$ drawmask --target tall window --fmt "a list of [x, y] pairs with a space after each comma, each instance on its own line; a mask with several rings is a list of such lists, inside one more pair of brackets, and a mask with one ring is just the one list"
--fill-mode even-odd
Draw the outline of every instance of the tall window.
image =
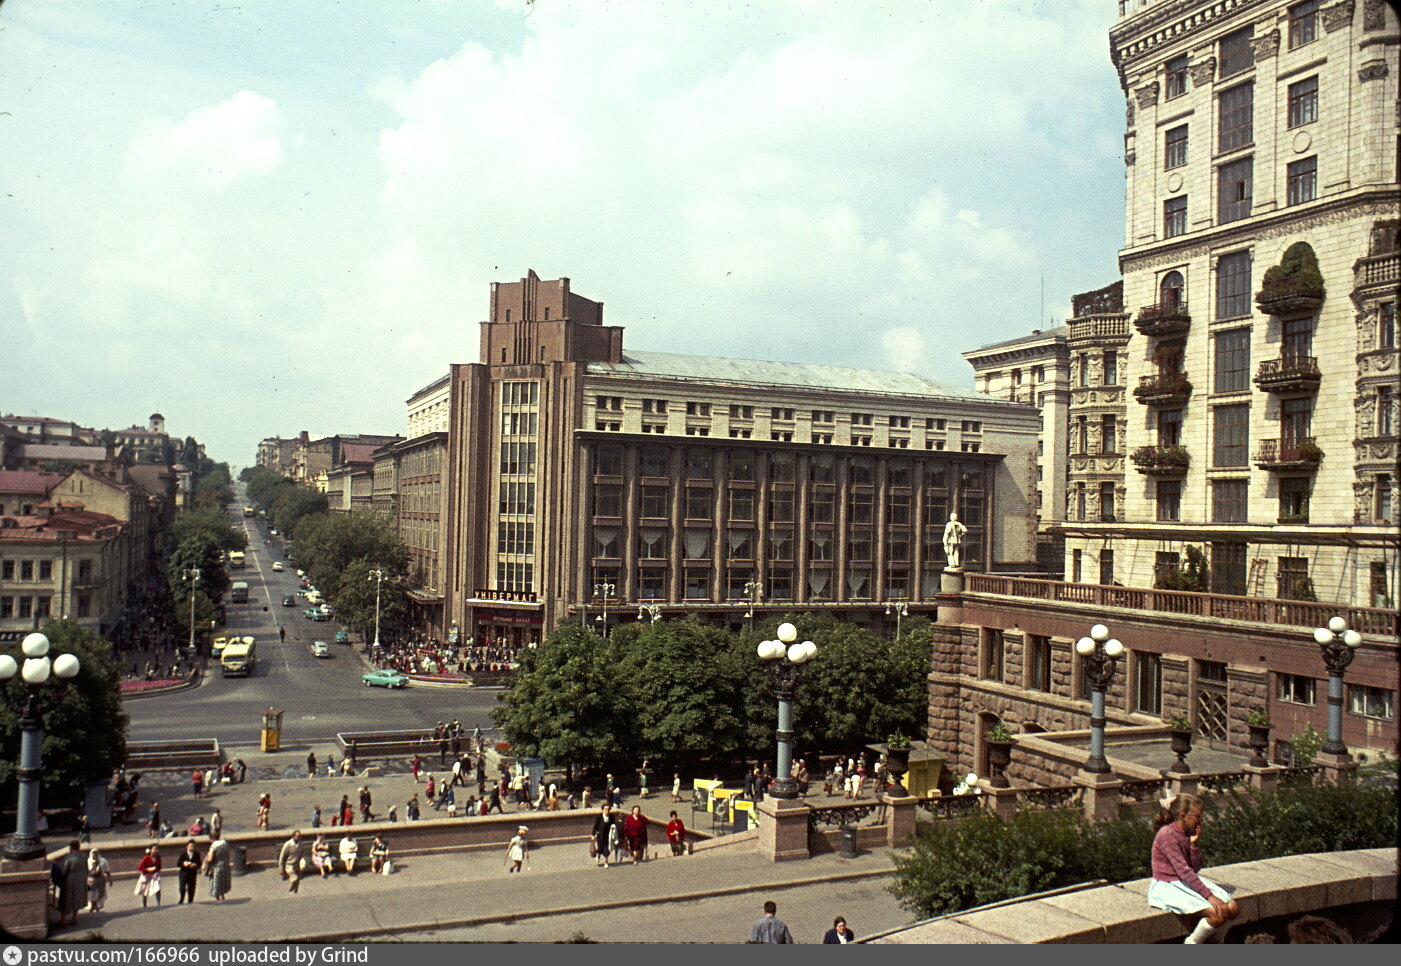
[[1316, 75], [1291, 84], [1288, 89], [1288, 127], [1293, 128], [1316, 121], [1318, 113], [1318, 79]]
[[1164, 139], [1164, 169], [1170, 169], [1182, 166], [1187, 163], [1188, 136], [1188, 125], [1180, 125], [1165, 132]]
[[1282, 326], [1281, 355], [1287, 359], [1304, 359], [1312, 356], [1313, 319], [1310, 317], [1286, 319]]
[[1309, 517], [1310, 479], [1303, 477], [1286, 477], [1279, 480], [1279, 523], [1308, 523]]
[[982, 678], [998, 681], [1002, 681], [1003, 677], [1004, 655], [1004, 643], [1002, 631], [997, 628], [989, 628], [985, 627], [980, 629], [980, 635], [982, 647]]
[[1188, 55], [1181, 55], [1168, 61], [1165, 67], [1166, 92], [1165, 99], [1171, 99], [1185, 94], [1187, 90], [1188, 68]]
[[1051, 646], [1049, 638], [1035, 635], [1026, 636], [1027, 666], [1026, 688], [1046, 692], [1051, 691]]
[[1276, 596], [1281, 599], [1289, 599], [1298, 600], [1312, 598], [1312, 586], [1308, 576], [1308, 559], [1304, 557], [1277, 557], [1277, 581]]
[[1219, 43], [1218, 57], [1219, 77], [1224, 78], [1232, 76], [1250, 68], [1254, 64], [1251, 42], [1254, 26], [1246, 26], [1222, 38]]
[[1225, 393], [1247, 391], [1250, 387], [1250, 343], [1251, 331], [1247, 329], [1237, 329], [1217, 334], [1215, 338], [1216, 358], [1215, 381], [1214, 388], [1216, 393]]
[[1303, 0], [1305, 1], [1289, 7], [1289, 32], [1288, 47], [1292, 49], [1312, 42], [1317, 39], [1319, 15], [1322, 0]]
[[[1247, 547], [1245, 543], [1230, 541], [1211, 542], [1211, 592], [1226, 595], [1245, 596], [1247, 588]], [[1198, 662], [1203, 665], [1212, 662]], [[1222, 674], [1224, 680], [1224, 664]]]
[[1187, 195], [1166, 199], [1163, 204], [1163, 233], [1165, 238], [1176, 237], [1187, 233]]
[[1218, 170], [1218, 222], [1222, 224], [1233, 222], [1248, 217], [1251, 211], [1253, 172], [1253, 158], [1247, 157], [1222, 166]]
[[1169, 481], [1165, 480], [1156, 482], [1156, 519], [1160, 522], [1176, 522], [1180, 520], [1181, 493], [1181, 482], [1174, 480]]
[[1245, 83], [1219, 94], [1218, 103], [1218, 151], [1223, 152], [1235, 150], [1253, 143], [1253, 83]]
[[1157, 435], [1158, 445], [1163, 447], [1180, 445], [1183, 410], [1162, 410], [1158, 412], [1157, 429]]
[[1250, 315], [1251, 283], [1250, 279], [1252, 263], [1250, 250], [1222, 254], [1217, 260], [1216, 315], [1218, 319], [1238, 318]]
[[1109, 549], [1104, 549], [1100, 551], [1099, 562], [1099, 583], [1102, 585], [1112, 585], [1115, 583], [1114, 576], [1114, 552]]
[[1135, 710], [1140, 713], [1155, 715], [1161, 715], [1161, 696], [1162, 682], [1161, 659], [1157, 654], [1134, 652], [1135, 672]]
[[1117, 352], [1110, 350], [1104, 353], [1103, 360], [1103, 385], [1110, 386], [1114, 386], [1119, 384], [1119, 378], [1117, 360]]
[[1316, 680], [1305, 676], [1283, 673], [1276, 673], [1276, 699], [1283, 702], [1312, 706], [1316, 699]]
[[1288, 398], [1281, 401], [1280, 416], [1281, 437], [1287, 441], [1291, 447], [1311, 436], [1312, 398]]
[[1159, 286], [1159, 302], [1166, 306], [1178, 306], [1182, 304], [1184, 299], [1184, 280], [1181, 273], [1174, 270], [1163, 276]]
[[1248, 464], [1248, 425], [1250, 408], [1248, 404], [1241, 405], [1219, 406], [1213, 409], [1213, 467], [1242, 467]]
[[1389, 473], [1376, 474], [1374, 486], [1375, 502], [1375, 523], [1389, 523], [1393, 521], [1392, 479]]
[[1083, 550], [1078, 549], [1072, 550], [1072, 571], [1071, 582], [1078, 583], [1082, 581]]
[[1389, 720], [1394, 717], [1394, 691], [1368, 686], [1354, 684], [1349, 686], [1349, 710], [1352, 714], [1381, 719]]
[[1317, 197], [1317, 156], [1290, 163], [1287, 167], [1287, 204], [1294, 205], [1312, 201]]
[[1217, 480], [1212, 482], [1212, 523], [1247, 523], [1247, 508], [1248, 480]]
[[1102, 415], [1101, 426], [1100, 452], [1104, 454], [1114, 454], [1118, 452], [1117, 441], [1117, 423], [1116, 416], [1112, 414]]
[[1388, 436], [1393, 435], [1395, 429], [1393, 409], [1395, 396], [1392, 387], [1382, 386], [1376, 389], [1376, 436]]
[[1394, 348], [1396, 344], [1396, 302], [1381, 303], [1378, 308], [1378, 338], [1377, 342], [1379, 348]]
[[1099, 500], [1100, 504], [1100, 514], [1099, 518], [1101, 522], [1116, 522], [1115, 505], [1115, 484], [1107, 481], [1100, 484]]

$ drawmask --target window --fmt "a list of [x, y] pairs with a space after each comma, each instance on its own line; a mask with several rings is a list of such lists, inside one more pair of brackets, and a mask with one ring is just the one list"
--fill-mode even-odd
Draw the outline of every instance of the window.
[[686, 405], [686, 411], [688, 416], [695, 416], [708, 417], [711, 413], [709, 403], [688, 401]]
[[1175, 522], [1180, 520], [1181, 494], [1181, 481], [1158, 481], [1156, 485], [1156, 520], [1160, 522]]
[[17, 616], [22, 619], [33, 617], [33, 600], [30, 596], [18, 597], [18, 609]]
[[1317, 121], [1318, 113], [1318, 77], [1314, 76], [1291, 84], [1288, 89], [1288, 116], [1287, 127], [1292, 128]]
[[731, 428], [729, 431], [729, 438], [735, 438], [748, 439], [752, 437], [752, 430], [748, 429], [741, 429]]
[[20, 579], [24, 581], [30, 581], [34, 579], [34, 572], [33, 561], [26, 560], [21, 562], [21, 566], [20, 570], [21, 574]]
[[808, 503], [809, 521], [816, 523], [833, 523], [835, 518], [835, 492], [829, 488], [814, 488]]
[[1106, 585], [1115, 585], [1114, 574], [1114, 551], [1107, 549], [1100, 550], [1099, 561], [1099, 584]]
[[1349, 685], [1349, 709], [1352, 714], [1388, 720], [1393, 719], [1394, 709], [1394, 691], [1362, 685]]
[[857, 527], [850, 530], [848, 537], [847, 547], [848, 559], [856, 561], [869, 561], [873, 559], [873, 541], [871, 528]]
[[732, 488], [729, 492], [729, 518], [737, 520], [754, 520], [754, 493], [753, 489]]
[[1396, 302], [1381, 303], [1378, 309], [1378, 338], [1377, 342], [1379, 348], [1394, 348], [1396, 344]]
[[77, 618], [86, 618], [91, 617], [91, 597], [85, 594], [77, 596]]
[[707, 530], [694, 528], [689, 528], [683, 531], [683, 554], [686, 560], [708, 560], [711, 555], [711, 532]]
[[1228, 152], [1250, 145], [1253, 141], [1253, 84], [1247, 82], [1224, 92], [1218, 97], [1218, 152]]
[[644, 399], [642, 402], [642, 410], [644, 413], [663, 414], [667, 413], [667, 400], [663, 399]]
[[826, 530], [812, 530], [809, 535], [809, 560], [815, 562], [823, 562], [835, 560], [836, 543], [831, 532]]
[[729, 557], [735, 559], [750, 560], [754, 559], [755, 534], [753, 530], [730, 530], [728, 534], [729, 550]]
[[1253, 26], [1246, 26], [1222, 38], [1219, 43], [1218, 57], [1219, 77], [1224, 78], [1232, 76], [1253, 66], [1253, 51], [1251, 45]]
[[873, 425], [873, 415], [869, 413], [851, 413], [851, 424], [855, 426], [869, 426]]
[[1157, 426], [1157, 440], [1159, 446], [1177, 446], [1181, 444], [1181, 430], [1183, 415], [1183, 410], [1163, 410], [1158, 413]]
[[1253, 171], [1253, 158], [1247, 157], [1222, 166], [1218, 170], [1218, 222], [1224, 224], [1243, 219], [1251, 214], [1251, 206]]
[[0, 565], [0, 579], [11, 581], [15, 579], [15, 562], [11, 560], [5, 560]]
[[[686, 426], [686, 435], [704, 437], [709, 435], [710, 430], [708, 427], [696, 426]], [[749, 438], [746, 434], [745, 438]]]
[[600, 432], [609, 431], [615, 432], [620, 431], [622, 425], [620, 421], [611, 421], [597, 420], [595, 423], [595, 430]]
[[1112, 481], [1100, 482], [1099, 496], [1100, 502], [1100, 509], [1099, 518], [1100, 522], [1116, 522], [1115, 505], [1115, 485]]
[[864, 484], [868, 485], [874, 483], [874, 462], [868, 458], [851, 459], [849, 466], [849, 483], [859, 485]]
[[669, 476], [669, 454], [668, 449], [652, 446], [643, 448], [640, 455], [640, 475], [647, 477], [664, 477]]
[[702, 570], [698, 571], [687, 570], [685, 577], [685, 600], [710, 600], [710, 582], [708, 572]]
[[601, 558], [619, 558], [618, 527], [597, 527], [593, 531], [594, 535], [593, 556]]
[[946, 428], [946, 420], [935, 418], [926, 418], [926, 430], [944, 431]]
[[620, 476], [623, 472], [623, 452], [621, 447], [615, 445], [599, 446], [597, 450], [595, 473], [599, 475]]
[[775, 523], [789, 523], [794, 521], [794, 492], [790, 489], [775, 488], [770, 492], [769, 503], [769, 521]]
[[1280, 673], [1276, 673], [1276, 697], [1278, 701], [1311, 706], [1315, 704], [1316, 684], [1315, 679], [1299, 675]]
[[1288, 440], [1291, 448], [1311, 436], [1312, 399], [1307, 398], [1284, 399], [1281, 404], [1280, 417], [1280, 427], [1282, 439]]
[[1188, 76], [1188, 55], [1181, 55], [1168, 61], [1165, 66], [1165, 99], [1172, 99], [1186, 93]]
[[1218, 319], [1245, 317], [1251, 314], [1250, 300], [1251, 296], [1251, 253], [1247, 250], [1222, 255], [1217, 261], [1216, 315]]
[[1188, 133], [1188, 125], [1182, 125], [1165, 131], [1164, 154], [1164, 169], [1171, 169], [1187, 164]]
[[886, 526], [901, 525], [908, 525], [910, 521], [910, 511], [911, 499], [910, 494], [890, 492], [887, 498]]
[[812, 422], [817, 423], [830, 424], [835, 422], [835, 413], [831, 411], [814, 410], [812, 413]]
[[1392, 481], [1390, 474], [1376, 474], [1374, 487], [1375, 507], [1375, 523], [1389, 523], [1393, 521]]
[[1074, 519], [1078, 521], [1086, 521], [1086, 509], [1087, 503], [1084, 483], [1076, 482], [1073, 487], [1073, 491]]
[[1212, 522], [1221, 523], [1247, 523], [1247, 502], [1248, 480], [1217, 480], [1212, 482]]
[[1317, 197], [1317, 156], [1290, 163], [1287, 167], [1287, 204], [1294, 205], [1312, 201]]
[[640, 516], [648, 518], [664, 518], [668, 516], [669, 486], [646, 485], [641, 487], [641, 501]]
[[663, 559], [667, 558], [668, 543], [667, 538], [668, 530], [658, 527], [654, 528], [644, 527], [638, 530], [637, 554], [640, 558], [651, 559]]
[[1136, 712], [1153, 715], [1161, 715], [1162, 678], [1161, 659], [1159, 654], [1135, 652], [1134, 657], [1135, 670], [1134, 683], [1134, 707]]
[[37, 618], [47, 618], [51, 616], [51, 598], [48, 596], [40, 596], [35, 599], [35, 605], [34, 616]]
[[963, 421], [961, 425], [961, 431], [964, 433], [980, 433], [982, 429], [980, 421]]
[[1026, 659], [1027, 667], [1025, 688], [1046, 692], [1051, 691], [1051, 646], [1049, 638], [1035, 635], [1026, 635]]
[[1385, 560], [1374, 560], [1369, 562], [1369, 589], [1371, 600], [1371, 606], [1378, 608], [1388, 608], [1392, 607], [1387, 571], [1387, 564]]
[[1309, 317], [1286, 319], [1282, 325], [1281, 356], [1287, 359], [1301, 360], [1310, 357], [1312, 353], [1313, 319]]
[[982, 650], [982, 678], [999, 682], [1003, 680], [1004, 654], [1004, 641], [1001, 629], [982, 627], [980, 631]]
[[597, 408], [600, 410], [617, 411], [621, 411], [623, 407], [621, 397], [611, 396], [597, 396]]
[[1156, 551], [1155, 556], [1154, 573], [1155, 579], [1154, 588], [1170, 588], [1170, 582], [1180, 575], [1180, 554], [1172, 551]]
[[1226, 332], [1218, 333], [1215, 338], [1216, 357], [1215, 392], [1224, 393], [1248, 391], [1250, 387], [1250, 343], [1251, 331], [1247, 329], [1237, 329]]
[[621, 517], [622, 493], [622, 487], [617, 484], [598, 484], [595, 488], [595, 515], [600, 516]]
[[687, 519], [698, 520], [708, 519], [712, 516], [713, 498], [713, 490], [708, 487], [687, 487], [686, 492], [685, 515]]
[[1393, 409], [1394, 395], [1392, 387], [1381, 386], [1376, 389], [1376, 436], [1389, 436], [1394, 434], [1394, 422]]
[[785, 408], [773, 407], [771, 410], [771, 419], [783, 421], [792, 421], [794, 418], [794, 410], [790, 408]]
[[1173, 270], [1164, 275], [1159, 285], [1159, 301], [1162, 305], [1175, 307], [1182, 305], [1184, 298], [1184, 280], [1182, 275], [1179, 271]]
[[1082, 578], [1082, 573], [1083, 551], [1078, 549], [1072, 550], [1072, 572], [1071, 581], [1075, 583], [1081, 582]]
[[1100, 450], [1101, 454], [1114, 454], [1118, 452], [1117, 439], [1117, 423], [1116, 416], [1112, 414], [1107, 414], [1101, 417]]
[[863, 523], [867, 524], [873, 522], [873, 492], [863, 489], [852, 489], [849, 494], [848, 507], [848, 522], [853, 523]]
[[1279, 480], [1279, 523], [1307, 523], [1309, 519], [1310, 480], [1305, 477], [1286, 477]]
[[1280, 599], [1293, 600], [1308, 600], [1313, 598], [1312, 584], [1308, 575], [1308, 559], [1304, 557], [1277, 557], [1277, 580], [1276, 597]]
[[711, 478], [712, 472], [712, 458], [709, 450], [691, 449], [686, 451], [686, 475], [689, 480], [707, 480]]
[[0, 619], [8, 619], [14, 617], [14, 606], [15, 598], [11, 596], [0, 596]]
[[729, 414], [731, 419], [748, 419], [752, 418], [753, 412], [752, 406], [732, 404], [729, 408]]
[[1319, 15], [1322, 0], [1306, 0], [1289, 8], [1289, 34], [1288, 45], [1290, 49], [1310, 43], [1317, 39]]
[[793, 431], [771, 431], [771, 441], [791, 442], [793, 437]]
[[1187, 196], [1183, 195], [1165, 200], [1163, 204], [1163, 234], [1165, 238], [1176, 237], [1187, 233]]
[[901, 416], [891, 415], [887, 417], [889, 427], [894, 428], [901, 428], [908, 429], [910, 424], [910, 417], [906, 416]]
[[646, 567], [639, 568], [638, 591], [638, 599], [645, 600], [658, 600], [665, 599], [666, 595], [665, 589], [668, 570], [664, 567]]
[[[52, 561], [39, 561], [39, 574], [38, 579], [41, 581], [52, 581]], [[1379, 391], [1379, 399], [1380, 397], [1380, 389]]]

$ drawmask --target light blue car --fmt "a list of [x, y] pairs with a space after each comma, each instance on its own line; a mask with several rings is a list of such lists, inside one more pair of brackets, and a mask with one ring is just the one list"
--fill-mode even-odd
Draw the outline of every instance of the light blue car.
[[407, 684], [409, 679], [400, 672], [390, 669], [380, 669], [365, 674], [362, 678], [363, 683], [368, 687], [375, 686], [390, 688], [404, 688]]

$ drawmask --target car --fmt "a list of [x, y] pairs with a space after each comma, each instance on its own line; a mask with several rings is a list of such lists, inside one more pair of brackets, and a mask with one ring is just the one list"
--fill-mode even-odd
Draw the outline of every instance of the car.
[[293, 596], [284, 596], [282, 599], [282, 606], [287, 607], [292, 607], [296, 606], [296, 598]]
[[213, 639], [211, 646], [212, 653], [216, 656], [220, 655], [229, 642], [228, 637], [222, 636]]
[[269, 536], [279, 536], [279, 531], [275, 528], [269, 528]]
[[317, 640], [311, 646], [311, 652], [314, 657], [319, 658], [327, 658], [331, 657], [331, 652], [327, 642]]
[[310, 608], [303, 611], [304, 618], [314, 621], [328, 621], [331, 616], [317, 608]]
[[341, 629], [336, 631], [334, 637], [335, 644], [349, 644], [350, 642], [349, 636], [346, 630]]
[[300, 580], [306, 577], [305, 571], [299, 569], [296, 571], [296, 575]]
[[271, 568], [273, 572], [283, 572], [285, 568], [283, 563], [279, 561], [272, 563]]
[[312, 586], [308, 580], [302, 577], [298, 584], [299, 589], [305, 591], [309, 590]]
[[391, 688], [404, 688], [408, 682], [407, 677], [397, 671], [390, 669], [380, 669], [363, 675], [362, 680], [366, 687], [377, 686]]

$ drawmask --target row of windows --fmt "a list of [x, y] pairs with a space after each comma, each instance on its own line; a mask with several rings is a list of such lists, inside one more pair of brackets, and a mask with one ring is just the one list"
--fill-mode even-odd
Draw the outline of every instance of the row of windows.
[[[916, 463], [908, 460], [892, 459], [885, 463], [885, 484], [894, 487], [915, 487], [917, 480], [927, 487], [941, 488], [949, 486], [951, 469], [943, 463]], [[719, 464], [715, 450], [692, 448], [680, 451], [675, 474], [687, 480], [712, 480]], [[673, 477], [672, 449], [645, 445], [638, 450], [637, 471], [643, 477]], [[749, 452], [733, 452], [725, 460], [726, 477], [732, 482], [755, 482], [758, 477], [756, 454]], [[625, 450], [617, 445], [601, 445], [596, 450], [594, 473], [599, 476], [623, 476], [625, 464]], [[792, 453], [768, 454], [766, 478], [773, 482], [796, 482], [797, 462]], [[876, 481], [876, 460], [866, 457], [850, 457], [843, 475], [848, 483], [859, 485], [873, 485]], [[808, 481], [815, 483], [837, 483], [838, 465], [835, 456], [816, 456], [808, 460]], [[954, 473], [959, 485], [965, 489], [984, 489], [984, 471], [979, 467], [962, 467]]]
[[[639, 486], [639, 516], [646, 519], [669, 519], [672, 489], [668, 484]], [[718, 493], [710, 487], [684, 487], [684, 510], [686, 520], [712, 520], [715, 514]], [[835, 523], [838, 497], [835, 490], [815, 489], [810, 492], [807, 507], [807, 521], [813, 523]], [[621, 518], [623, 502], [622, 484], [600, 483], [594, 486], [594, 516]], [[846, 523], [851, 524], [871, 524], [875, 522], [875, 491], [854, 489], [848, 493]], [[774, 524], [795, 522], [795, 493], [790, 490], [773, 490], [769, 492], [766, 519]], [[727, 503], [727, 519], [745, 521], [755, 520], [756, 491], [744, 488], [729, 488]], [[907, 493], [886, 492], [884, 523], [889, 526], [909, 525], [912, 521], [913, 496]], [[962, 523], [970, 527], [982, 526], [986, 498], [981, 491], [969, 488], [956, 495]], [[926, 526], [944, 525], [950, 504], [950, 495], [947, 490], [926, 490], [924, 501]]]
[[[765, 550], [764, 559], [770, 561], [794, 561], [799, 534], [790, 529], [773, 528], [762, 538], [755, 530], [727, 529], [719, 543], [725, 559], [754, 561], [761, 546]], [[678, 550], [683, 561], [711, 561], [717, 540], [711, 530], [688, 527], [678, 535]], [[640, 527], [636, 534], [635, 554], [640, 559], [669, 559], [671, 550], [671, 532], [662, 527]], [[807, 560], [814, 563], [835, 561], [838, 539], [835, 531], [815, 529], [807, 533]], [[859, 527], [848, 530], [845, 544], [847, 560], [865, 562], [875, 560], [875, 534], [872, 529]], [[614, 560], [622, 555], [621, 532], [617, 526], [597, 526], [593, 528], [592, 557]], [[907, 531], [892, 531], [885, 534], [884, 560], [892, 564], [909, 564], [912, 559], [912, 535]], [[930, 538], [924, 543], [924, 561], [935, 565], [944, 559], [941, 540]]]
[[[1254, 25], [1244, 27], [1223, 37], [1217, 42], [1218, 77], [1224, 79], [1246, 71], [1254, 65], [1254, 53], [1251, 45]], [[1319, 36], [1319, 16], [1323, 0], [1305, 0], [1289, 7], [1288, 36], [1288, 49], [1292, 50], [1314, 42]], [[1189, 60], [1188, 55], [1183, 54], [1168, 61], [1165, 66], [1165, 98], [1171, 99], [1187, 94]]]
[[[1253, 174], [1253, 158], [1243, 158], [1222, 166], [1218, 170], [1217, 223], [1224, 224], [1243, 219], [1251, 214]], [[1286, 169], [1286, 188], [1287, 204], [1291, 206], [1313, 201], [1317, 198], [1317, 156], [1313, 156], [1288, 163]], [[1180, 195], [1165, 200], [1163, 204], [1163, 234], [1165, 238], [1178, 237], [1188, 231], [1188, 195]]]
[[[686, 569], [680, 576], [683, 598], [692, 601], [711, 601], [714, 589], [721, 589], [725, 600], [750, 603], [757, 598], [769, 600], [796, 600], [797, 579], [793, 569], [784, 567], [769, 567], [761, 587], [755, 588], [756, 574], [751, 568], [726, 568], [723, 581], [716, 581], [708, 569]], [[873, 572], [866, 569], [851, 569], [846, 572], [844, 600], [904, 600], [909, 598], [910, 572], [905, 570], [887, 570], [883, 594], [877, 599], [875, 592], [877, 588]], [[667, 566], [647, 565], [636, 568], [634, 584], [637, 600], [667, 600], [671, 573]], [[830, 601], [838, 598], [838, 577], [830, 570], [813, 570], [806, 575], [806, 599], [810, 601]], [[596, 581], [617, 584], [618, 572], [611, 569], [595, 570]]]
[[7, 581], [21, 580], [26, 581], [38, 580], [43, 581], [51, 581], [53, 577], [53, 562], [46, 560], [39, 561], [29, 560], [16, 561], [12, 560], [6, 560], [0, 563], [0, 579]]
[[[620, 412], [623, 408], [623, 396], [597, 396], [595, 408], [602, 413]], [[642, 402], [642, 413], [649, 415], [665, 415], [668, 411], [668, 400], [645, 398]], [[728, 416], [732, 419], [753, 419], [754, 406], [742, 404], [730, 404]], [[912, 426], [912, 417], [905, 415], [886, 415], [882, 422], [891, 428], [908, 429]], [[711, 403], [686, 402], [686, 416], [706, 417], [711, 415]], [[771, 420], [785, 422], [795, 421], [795, 409], [782, 407], [771, 407], [768, 414]], [[850, 413], [850, 421], [852, 426], [874, 426], [877, 422], [874, 413]], [[837, 413], [826, 410], [811, 410], [812, 422], [818, 424], [835, 424]], [[929, 417], [924, 419], [924, 429], [944, 431], [947, 426], [947, 419]], [[980, 433], [982, 429], [981, 421], [965, 420], [960, 423], [963, 433]]]
[[[1248, 480], [1244, 479], [1211, 480], [1211, 523], [1248, 523]], [[1308, 524], [1310, 511], [1311, 481], [1308, 477], [1281, 477], [1278, 482], [1277, 523]], [[1173, 480], [1166, 480], [1155, 483], [1156, 519], [1161, 522], [1178, 522], [1181, 518], [1182, 482]], [[1390, 474], [1376, 474], [1373, 480], [1372, 523], [1393, 523], [1392, 479]], [[1082, 506], [1079, 519], [1085, 519]]]

